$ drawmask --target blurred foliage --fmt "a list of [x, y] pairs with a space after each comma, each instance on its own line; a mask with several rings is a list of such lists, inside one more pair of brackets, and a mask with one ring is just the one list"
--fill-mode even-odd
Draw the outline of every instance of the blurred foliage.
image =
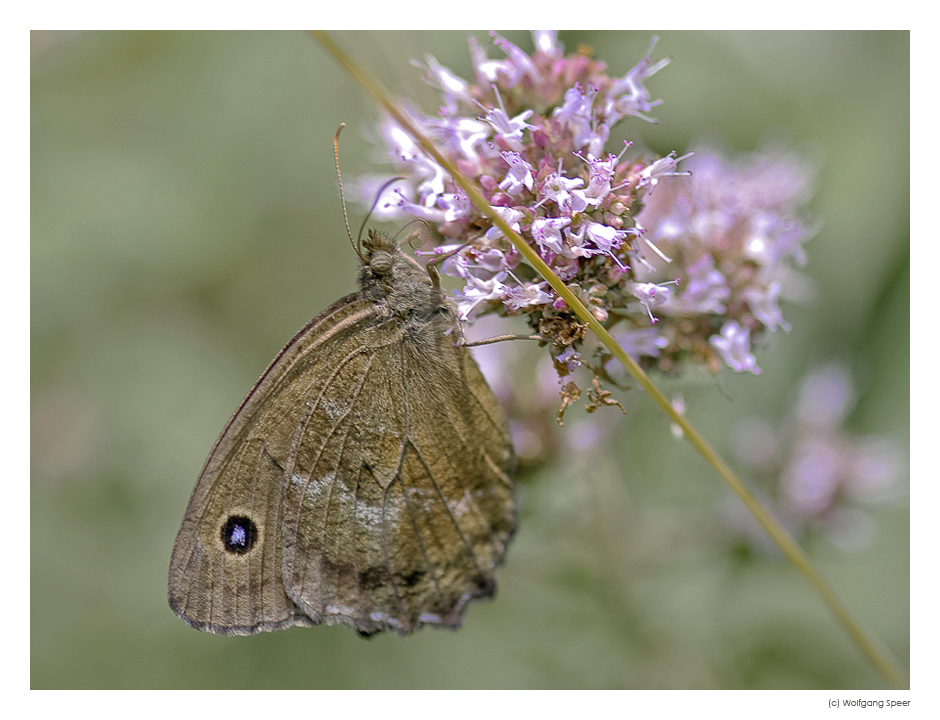
[[[345, 238], [332, 158], [332, 133], [346, 121], [341, 158], [347, 177], [377, 169], [368, 137], [377, 110], [312, 40], [302, 33], [34, 33], [31, 67], [31, 685], [38, 688], [873, 688], [885, 685], [802, 581], [780, 558], [730, 543], [719, 510], [727, 493], [699, 457], [671, 437], [666, 418], [639, 397], [605, 451], [528, 473], [521, 488], [522, 521], [493, 602], [473, 606], [459, 633], [427, 629], [409, 638], [379, 637], [366, 642], [346, 627], [296, 629], [244, 639], [196, 633], [175, 618], [166, 605], [166, 569], [178, 524], [205, 456], [229, 415], [273, 355], [309, 318], [353, 287], [356, 259]], [[761, 377], [723, 375], [720, 383], [697, 376], [664, 384], [683, 391], [690, 418], [727, 457], [731, 426], [751, 414], [780, 418], [811, 361], [837, 355], [853, 368], [861, 398], [848, 423], [858, 434], [879, 433], [907, 447], [909, 407], [909, 35], [901, 32], [715, 33], [662, 32], [655, 57], [670, 55], [674, 62], [650, 82], [660, 124], [624, 123], [608, 147], [627, 137], [659, 154], [683, 150], [702, 137], [717, 138], [733, 151], [751, 151], [767, 138], [786, 137], [822, 162], [813, 208], [824, 228], [807, 246], [817, 296], [808, 307], [783, 306], [793, 331], [777, 334], [759, 358]], [[906, 501], [879, 506], [873, 545], [848, 555], [819, 540], [808, 547], [814, 560], [863, 621], [907, 664], [909, 648], [909, 522]], [[341, 33], [339, 40], [399, 94], [429, 100], [409, 60], [429, 52], [464, 77], [471, 69], [464, 33]], [[560, 35], [567, 49], [589, 44], [615, 75], [632, 67], [649, 45], [650, 33], [573, 32]], [[527, 33], [509, 33], [510, 40], [531, 49]]]

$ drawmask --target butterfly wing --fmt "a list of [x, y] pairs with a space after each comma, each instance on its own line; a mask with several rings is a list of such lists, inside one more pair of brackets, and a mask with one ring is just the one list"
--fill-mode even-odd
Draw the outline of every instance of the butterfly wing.
[[234, 415], [210, 455], [193, 492], [172, 554], [168, 596], [173, 610], [195, 628], [223, 634], [246, 634], [298, 625], [348, 623], [365, 634], [390, 629], [406, 634], [426, 623], [457, 627], [467, 601], [494, 594], [494, 576], [517, 522], [509, 472], [514, 458], [505, 416], [471, 356], [447, 334], [454, 320], [444, 307], [408, 316], [356, 293], [337, 302], [305, 327], [279, 354]]
[[375, 314], [375, 305], [351, 295], [336, 302], [300, 331], [273, 361], [231, 419], [213, 449], [197, 481], [174, 546], [169, 573], [169, 604], [176, 614], [197, 629], [228, 635], [244, 635], [296, 625], [312, 625], [312, 621], [286, 594], [283, 579], [283, 558], [281, 542], [283, 474], [295, 441], [294, 435], [311, 397], [316, 398], [330, 377], [330, 352], [339, 345], [355, 345], [358, 329]]
[[516, 524], [512, 486], [508, 474], [514, 459], [505, 416], [468, 351], [444, 334], [453, 324], [447, 312], [410, 324], [392, 318], [363, 332], [357, 347], [332, 357], [340, 358], [327, 385], [307, 408], [298, 429], [285, 474], [283, 542], [285, 587], [289, 596], [316, 622], [351, 624], [365, 634], [390, 629], [406, 634], [426, 623], [457, 627], [467, 601], [494, 594], [494, 576]]

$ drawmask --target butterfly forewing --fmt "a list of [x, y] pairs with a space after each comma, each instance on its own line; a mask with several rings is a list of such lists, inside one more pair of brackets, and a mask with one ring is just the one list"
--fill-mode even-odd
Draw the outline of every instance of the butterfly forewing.
[[[209, 457], [190, 500], [171, 560], [169, 590], [170, 607], [194, 627], [224, 634], [246, 634], [313, 622], [286, 595], [282, 578], [281, 503], [283, 472], [308, 397], [325, 383], [323, 348], [355, 338], [357, 326], [374, 313], [374, 305], [352, 295], [337, 302], [300, 331], [274, 360], [232, 418]], [[231, 518], [244, 518], [255, 526], [255, 540], [246, 552], [227, 552], [221, 539]]]

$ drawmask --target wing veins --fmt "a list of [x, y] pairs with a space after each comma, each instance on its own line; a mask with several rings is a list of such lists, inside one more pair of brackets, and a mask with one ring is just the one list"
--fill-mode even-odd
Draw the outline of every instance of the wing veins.
[[[483, 511], [476, 499], [465, 489], [464, 497], [468, 499], [472, 506], [475, 514], [486, 526], [491, 534], [499, 534], [494, 525], [496, 521], [491, 519], [487, 513]], [[467, 436], [460, 432], [458, 425], [445, 416], [441, 419], [450, 421], [447, 426], [452, 430], [454, 436], [458, 438], [464, 449], [469, 452], [473, 452], [473, 444], [467, 441]], [[511, 489], [511, 482], [507, 482], [505, 474], [500, 471], [486, 452], [481, 454], [489, 468], [494, 471], [499, 479]], [[502, 504], [501, 498], [492, 491], [490, 484], [486, 482], [485, 487], [488, 496], [497, 504]], [[440, 489], [429, 470], [428, 474], [434, 484], [435, 488], [444, 500]], [[457, 467], [451, 460], [451, 456], [445, 452], [444, 456], [452, 467]], [[454, 520], [462, 539], [469, 545], [459, 525]], [[411, 443], [423, 465], [424, 461], [416, 446]], [[476, 565], [476, 558], [471, 550], [471, 554]], [[444, 505], [450, 509], [445, 501]]]
[[[428, 465], [415, 445], [409, 439], [406, 444], [410, 445], [419, 461], [424, 469], [441, 502], [444, 506], [453, 524], [477, 570], [482, 572], [473, 549], [465, 536], [463, 531], [456, 519], [449, 505], [444, 497], [443, 493]], [[478, 513], [482, 515], [476, 507], [476, 503], [473, 504]], [[467, 491], [465, 495], [470, 496]], [[490, 529], [492, 533], [492, 525]]]
[[[443, 600], [444, 596], [441, 591], [438, 577], [434, 571], [434, 567], [428, 556], [426, 547], [419, 531], [414, 512], [404, 484], [402, 480], [402, 475], [399, 466], [399, 471], [396, 475], [396, 479], [399, 483], [402, 490], [402, 496], [405, 503], [412, 526], [414, 530], [416, 539], [423, 556], [428, 569], [428, 573], [432, 578], [439, 597]], [[394, 484], [390, 482], [389, 487]], [[392, 576], [394, 581], [394, 573]]]
[[[305, 413], [306, 417], [298, 426], [291, 444], [291, 448], [287, 461], [284, 474], [285, 482], [288, 474], [292, 476], [296, 462], [298, 449], [297, 439], [302, 437], [308, 422], [338, 373], [355, 356], [367, 352], [358, 348], [345, 357], [333, 373], [321, 391], [317, 399]], [[311, 464], [311, 470], [317, 466], [324, 451], [336, 430], [353, 409], [355, 402], [355, 397], [340, 418], [333, 426], [318, 448], [317, 453]], [[355, 396], [359, 393], [374, 359], [375, 352], [368, 359], [368, 363], [365, 369]], [[312, 479], [312, 472], [305, 480], [300, 496], [302, 502]], [[291, 535], [296, 538], [300, 520], [300, 511], [298, 511]], [[328, 513], [333, 485], [331, 484], [326, 506], [325, 517]]]
[[[311, 470], [316, 467], [328, 443], [334, 436], [337, 430], [343, 423], [352, 411], [364, 385], [374, 362], [375, 352], [369, 358], [357, 388], [348, 406], [339, 419], [333, 426], [319, 448], [316, 459], [311, 466]], [[323, 529], [321, 535], [321, 549], [319, 558], [320, 575], [322, 579], [325, 556], [325, 541], [333, 495], [333, 491], [336, 485], [338, 473], [334, 471], [327, 496], [324, 513]], [[341, 462], [348, 438], [352, 429], [352, 425], [348, 425], [341, 443], [337, 471]], [[313, 479], [313, 472], [304, 481], [303, 490], [300, 497], [302, 502]], [[307, 571], [305, 567], [303, 576], [300, 583], [301, 591], [306, 587]], [[358, 350], [348, 356], [344, 361], [343, 366], [355, 355], [365, 351]], [[298, 510], [296, 527], [299, 528], [300, 512]], [[317, 402], [325, 393], [321, 392]], [[330, 382], [335, 378], [336, 373], [334, 373]], [[308, 415], [307, 422], [312, 414]], [[295, 455], [293, 460], [297, 460]]]
[[385, 559], [385, 564], [389, 579], [399, 607], [399, 612], [401, 617], [406, 617], [406, 612], [402, 596], [396, 583], [392, 569], [388, 551], [389, 546], [387, 532], [387, 514], [388, 490], [398, 479], [397, 475], [383, 490], [382, 519], [382, 548]]
[[[371, 347], [367, 365], [362, 372], [358, 385], [346, 409], [335, 423], [319, 448], [316, 457], [311, 464], [311, 469], [316, 467], [324, 451], [336, 432], [353, 410], [373, 367], [375, 358], [379, 350], [394, 343], [390, 342]], [[303, 436], [310, 420], [318, 405], [332, 386], [337, 374], [358, 354], [367, 354], [367, 350], [357, 349], [347, 355], [334, 371], [324, 385], [317, 399], [305, 414], [305, 418], [296, 431], [287, 465], [292, 471], [297, 458], [297, 439]], [[334, 490], [338, 475], [334, 473], [327, 495], [325, 506], [323, 528], [321, 535], [321, 550], [319, 558], [320, 574], [322, 579], [325, 556], [325, 542]], [[352, 426], [346, 428], [340, 447], [340, 464], [345, 451]], [[300, 496], [302, 502], [313, 479], [312, 473], [305, 479]], [[307, 572], [305, 567], [300, 585], [301, 595], [306, 586]], [[299, 527], [300, 512], [298, 511], [293, 533], [295, 538]]]
[[[333, 492], [338, 478], [334, 472], [327, 496], [324, 513], [323, 527], [320, 540], [320, 549], [319, 560], [321, 583], [322, 581], [326, 550], [326, 542], [327, 528], [330, 516], [330, 508], [333, 496]], [[302, 596], [305, 588], [308, 573], [305, 565], [301, 580], [300, 587]], [[347, 427], [342, 442], [344, 446], [351, 431], [352, 427]], [[304, 492], [301, 497], [306, 496], [306, 489], [313, 478], [308, 478], [304, 486]], [[298, 514], [298, 525], [299, 523], [299, 512]], [[331, 436], [334, 434], [331, 429]]]

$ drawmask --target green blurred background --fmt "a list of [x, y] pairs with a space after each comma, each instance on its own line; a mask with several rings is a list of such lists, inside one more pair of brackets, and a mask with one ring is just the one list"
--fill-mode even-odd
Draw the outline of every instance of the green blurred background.
[[[497, 599], [470, 607], [463, 630], [363, 640], [346, 627], [301, 628], [242, 639], [196, 633], [173, 616], [166, 603], [166, 571], [178, 524], [205, 456], [228, 417], [274, 354], [308, 319], [353, 287], [356, 259], [345, 237], [332, 160], [332, 133], [345, 121], [342, 156], [346, 177], [381, 169], [367, 137], [378, 112], [313, 39], [302, 33], [115, 33], [35, 33], [31, 66], [31, 686], [41, 688], [874, 688], [886, 686], [798, 575], [775, 555], [736, 552], [722, 539], [720, 507], [727, 491], [685, 444], [671, 440], [667, 422], [651, 403], [639, 402], [607, 453], [529, 473], [521, 492], [522, 523], [499, 579]], [[818, 295], [811, 306], [783, 305], [793, 332], [776, 334], [758, 360], [764, 374], [682, 383], [690, 417], [725, 456], [733, 424], [756, 413], [778, 421], [792, 401], [795, 385], [812, 360], [836, 355], [850, 362], [861, 394], [848, 426], [856, 434], [880, 433], [907, 448], [909, 428], [909, 42], [908, 33], [663, 33], [654, 55], [674, 62], [649, 81], [659, 125], [628, 121], [616, 133], [662, 154], [714, 136], [733, 151], [751, 151], [772, 135], [807, 147], [822, 163], [811, 211], [825, 224], [807, 248]], [[876, 507], [874, 543], [852, 554], [815, 540], [808, 547], [813, 559], [859, 616], [907, 666], [909, 647], [909, 524], [906, 498]], [[464, 77], [471, 77], [465, 32], [337, 34], [338, 39], [399, 94], [434, 102], [409, 60], [430, 53]], [[653, 32], [561, 33], [567, 51], [587, 43], [616, 75], [627, 72], [645, 52]], [[505, 34], [524, 49], [533, 49], [527, 33]], [[363, 211], [350, 207], [354, 226]]]

